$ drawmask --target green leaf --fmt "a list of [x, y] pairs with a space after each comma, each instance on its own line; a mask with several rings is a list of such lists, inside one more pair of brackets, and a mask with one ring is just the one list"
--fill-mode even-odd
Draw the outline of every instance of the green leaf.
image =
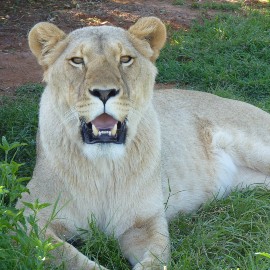
[[28, 181], [32, 178], [30, 177], [20, 177], [22, 178], [18, 178], [17, 181], [19, 183], [23, 182]]
[[262, 252], [258, 252], [254, 254], [259, 255], [266, 257], [270, 259], [270, 254], [268, 253]]
[[8, 144], [7, 140], [5, 136], [2, 136], [2, 146], [0, 143], [0, 148], [4, 150], [4, 151], [8, 151], [9, 149], [9, 142]]
[[13, 143], [12, 143], [9, 145], [9, 149], [7, 150], [13, 150], [11, 149], [17, 148], [22, 146], [26, 146], [28, 144], [24, 143], [15, 142]]
[[10, 192], [8, 190], [3, 187], [5, 186], [0, 186], [0, 194], [3, 195], [1, 194], [6, 194]]
[[34, 211], [34, 205], [31, 203], [27, 202], [23, 202], [24, 205]]
[[37, 199], [34, 203], [24, 202], [22, 203], [29, 208], [34, 211], [38, 211], [51, 205], [50, 203], [39, 203], [39, 202]]

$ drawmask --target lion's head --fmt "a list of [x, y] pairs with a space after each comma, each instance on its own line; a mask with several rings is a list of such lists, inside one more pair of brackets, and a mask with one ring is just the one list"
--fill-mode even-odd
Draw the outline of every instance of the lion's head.
[[74, 117], [69, 123], [69, 129], [67, 133], [72, 139], [80, 142], [86, 155], [90, 157], [110, 151], [114, 153], [122, 153], [126, 144], [130, 143], [136, 134], [140, 121], [151, 102], [155, 77], [157, 72], [154, 63], [166, 40], [166, 32], [164, 24], [158, 18], [150, 17], [141, 19], [127, 30], [111, 26], [87, 27], [76, 30], [67, 35], [55, 25], [46, 22], [35, 25], [29, 34], [29, 44], [33, 53], [44, 70], [44, 79], [47, 84], [46, 90], [57, 113], [64, 123], [67, 112], [72, 112]]

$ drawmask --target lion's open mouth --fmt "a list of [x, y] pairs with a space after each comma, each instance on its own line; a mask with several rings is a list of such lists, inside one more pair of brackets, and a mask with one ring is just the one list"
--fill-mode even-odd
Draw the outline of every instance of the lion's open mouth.
[[111, 116], [105, 113], [103, 113], [92, 121], [87, 124], [84, 119], [81, 119], [81, 132], [83, 141], [88, 144], [103, 143], [110, 143], [121, 144], [125, 143], [126, 134], [127, 130], [126, 125], [126, 120], [123, 122], [118, 121]]

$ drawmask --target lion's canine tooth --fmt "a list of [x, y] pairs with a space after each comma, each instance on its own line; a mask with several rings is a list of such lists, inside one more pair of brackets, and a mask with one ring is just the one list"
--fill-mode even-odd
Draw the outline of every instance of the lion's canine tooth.
[[99, 134], [99, 130], [95, 127], [96, 126], [92, 124], [92, 129], [94, 136], [98, 136]]
[[111, 131], [111, 136], [115, 136], [117, 131], [117, 125], [116, 123]]

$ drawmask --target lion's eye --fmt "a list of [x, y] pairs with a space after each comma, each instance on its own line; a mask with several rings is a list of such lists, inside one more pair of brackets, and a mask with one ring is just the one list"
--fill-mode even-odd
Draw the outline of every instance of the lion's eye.
[[83, 58], [78, 57], [74, 57], [69, 60], [74, 64], [79, 65], [84, 64], [84, 62]]
[[132, 63], [134, 59], [130, 56], [122, 56], [120, 59], [121, 64], [128, 65], [132, 64]]

